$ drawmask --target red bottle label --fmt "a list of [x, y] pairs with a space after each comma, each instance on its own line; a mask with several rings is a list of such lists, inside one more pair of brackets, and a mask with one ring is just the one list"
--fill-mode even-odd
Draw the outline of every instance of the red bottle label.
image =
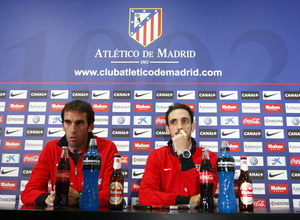
[[66, 181], [70, 180], [70, 171], [68, 170], [57, 170], [56, 177], [56, 181]]
[[200, 183], [213, 183], [214, 178], [213, 177], [213, 172], [209, 172], [203, 171], [204, 172], [200, 172], [200, 177], [199, 175], [200, 179]]
[[122, 183], [118, 182], [113, 182], [110, 184], [109, 193], [109, 203], [114, 205], [118, 205], [122, 203], [123, 199], [123, 187]]
[[248, 205], [254, 204], [253, 203], [253, 188], [251, 183], [249, 183], [245, 182], [247, 183], [242, 183], [240, 187], [240, 195], [239, 195], [241, 200], [243, 204]]

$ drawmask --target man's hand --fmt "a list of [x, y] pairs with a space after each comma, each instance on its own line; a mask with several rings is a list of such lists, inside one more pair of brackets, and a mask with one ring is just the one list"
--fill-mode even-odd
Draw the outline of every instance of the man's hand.
[[[72, 188], [73, 184], [74, 183], [71, 183], [69, 189], [68, 200], [69, 198], [69, 206], [73, 206], [77, 204], [76, 198], [78, 197], [78, 191], [77, 191]], [[50, 193], [45, 200], [45, 203], [50, 206], [53, 206], [54, 205], [55, 193], [55, 185], [53, 191], [50, 192]]]
[[78, 191], [77, 191], [72, 188], [73, 184], [73, 183], [70, 184], [69, 193], [69, 197], [68, 195], [69, 201], [69, 206], [73, 206], [78, 204], [77, 203], [76, 199], [78, 196]]
[[201, 197], [199, 193], [198, 195], [192, 196], [190, 199], [189, 204], [192, 205], [198, 206], [200, 202], [200, 197]]
[[50, 192], [50, 193], [45, 200], [45, 203], [50, 206], [53, 206], [54, 205], [55, 193], [55, 188], [54, 190]]
[[189, 144], [188, 137], [187, 133], [182, 129], [176, 132], [172, 138], [173, 145], [178, 155], [180, 155], [184, 150], [189, 148]]

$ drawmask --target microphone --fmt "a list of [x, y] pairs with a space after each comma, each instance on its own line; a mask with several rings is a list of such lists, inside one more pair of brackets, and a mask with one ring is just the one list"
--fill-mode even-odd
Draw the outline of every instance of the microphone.
[[75, 149], [77, 148], [73, 149], [73, 152], [77, 155], [78, 155], [81, 160], [83, 160], [83, 159], [80, 154], [79, 154], [77, 149]]

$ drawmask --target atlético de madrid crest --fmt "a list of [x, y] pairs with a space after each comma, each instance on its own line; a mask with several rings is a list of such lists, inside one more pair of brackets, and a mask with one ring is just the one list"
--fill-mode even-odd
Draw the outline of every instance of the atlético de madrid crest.
[[129, 36], [145, 47], [146, 47], [160, 37], [162, 33], [162, 8], [130, 8], [129, 15]]

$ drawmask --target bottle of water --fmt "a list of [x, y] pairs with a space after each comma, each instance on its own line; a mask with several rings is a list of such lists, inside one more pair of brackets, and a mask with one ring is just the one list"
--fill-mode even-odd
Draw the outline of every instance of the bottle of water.
[[86, 152], [83, 158], [83, 168], [82, 166], [84, 182], [83, 183], [83, 189], [80, 201], [80, 208], [84, 210], [96, 210], [100, 207], [99, 206], [98, 181], [100, 172], [101, 164], [101, 157], [97, 150], [98, 146], [97, 145], [96, 139], [90, 139], [89, 147], [88, 148], [88, 152]]
[[217, 159], [217, 172], [219, 180], [219, 191], [218, 206], [219, 212], [236, 212], [237, 208], [237, 201], [234, 190], [234, 181], [235, 167], [235, 163], [234, 159], [230, 154], [230, 149], [227, 141], [222, 141], [221, 150], [221, 154]]

